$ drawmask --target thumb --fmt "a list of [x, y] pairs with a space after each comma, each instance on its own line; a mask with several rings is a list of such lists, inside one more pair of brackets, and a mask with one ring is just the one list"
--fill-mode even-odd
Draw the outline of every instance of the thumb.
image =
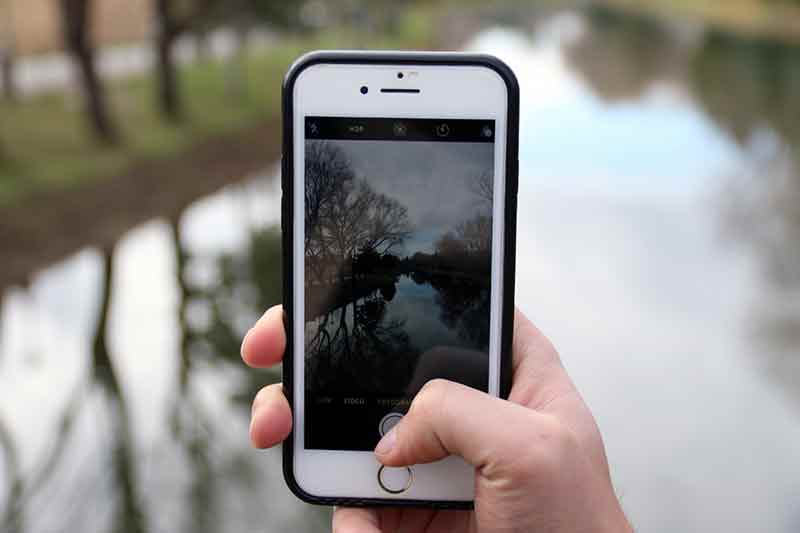
[[375, 450], [376, 458], [383, 464], [389, 466], [403, 466], [432, 462], [450, 455], [458, 455], [474, 467], [481, 469], [511, 461], [518, 457], [521, 450], [529, 449], [538, 436], [546, 434], [551, 426], [550, 417], [463, 385], [438, 379], [427, 383], [416, 396], [407, 414], [379, 443]]

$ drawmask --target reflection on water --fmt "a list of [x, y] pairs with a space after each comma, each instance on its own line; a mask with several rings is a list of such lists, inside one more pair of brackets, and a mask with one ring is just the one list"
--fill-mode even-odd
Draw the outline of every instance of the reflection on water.
[[[598, 416], [624, 506], [642, 531], [797, 531], [800, 527], [800, 458], [795, 450], [800, 439], [800, 103], [800, 50], [783, 45], [731, 38], [697, 28], [669, 27], [597, 11], [582, 15], [560, 14], [542, 21], [533, 34], [495, 29], [478, 34], [469, 47], [499, 54], [517, 70], [523, 88], [517, 303], [557, 342], [569, 370]], [[0, 310], [0, 531], [326, 531], [328, 512], [299, 504], [283, 486], [279, 453], [252, 451], [248, 442], [249, 399], [261, 385], [278, 379], [278, 373], [246, 370], [238, 360], [239, 337], [264, 308], [280, 300], [279, 192], [271, 171], [187, 207], [181, 216], [136, 227], [109, 250], [84, 250], [34, 276], [30, 285], [6, 290]], [[378, 291], [386, 322], [405, 316], [415, 332], [443, 325], [457, 338], [475, 331], [467, 323], [448, 323], [447, 306], [459, 307], [458, 293], [443, 295], [432, 281], [400, 276], [396, 295]], [[430, 318], [414, 311], [415, 298], [439, 299], [440, 313]]]
[[400, 274], [379, 286], [355, 287], [350, 294], [357, 297], [340, 302], [326, 313], [315, 316], [306, 322], [306, 446], [310, 448], [371, 451], [377, 444], [379, 422], [390, 412], [406, 413], [412, 399], [426, 382], [435, 378], [451, 379], [485, 391], [488, 383], [487, 362], [489, 342], [489, 287], [483, 282], [459, 278], [451, 273], [416, 271]]
[[28, 290], [14, 289], [5, 294], [2, 319], [2, 403], [2, 481], [0, 485], [2, 531], [254, 531], [269, 523], [281, 530], [317, 530], [327, 525], [327, 510], [308, 511], [285, 491], [276, 453], [259, 454], [250, 449], [248, 438], [249, 403], [258, 388], [279, 378], [279, 373], [244, 370], [238, 357], [241, 335], [263, 309], [280, 301], [280, 233], [275, 227], [279, 211], [274, 178], [258, 178], [193, 205], [175, 219], [155, 221], [133, 231], [111, 249], [84, 252], [37, 276]]
[[582, 80], [590, 86], [593, 92], [606, 102], [624, 102], [643, 98], [654, 83], [684, 80], [690, 57], [696, 47], [696, 40], [703, 35], [689, 28], [670, 28], [650, 19], [633, 15], [620, 16], [602, 7], [595, 7], [587, 12], [590, 25], [585, 33], [565, 47], [566, 55], [571, 66], [582, 75]]

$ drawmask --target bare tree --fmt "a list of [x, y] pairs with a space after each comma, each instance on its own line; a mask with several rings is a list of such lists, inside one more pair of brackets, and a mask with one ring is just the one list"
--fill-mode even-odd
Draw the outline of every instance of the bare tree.
[[395, 200], [385, 195], [372, 193], [369, 197], [370, 205], [366, 213], [366, 224], [364, 241], [361, 245], [361, 250], [373, 250], [379, 254], [386, 254], [405, 240], [411, 232], [407, 214], [407, 208]]
[[85, 101], [93, 134], [101, 142], [108, 144], [117, 144], [119, 140], [119, 134], [109, 114], [101, 81], [95, 66], [95, 57], [90, 35], [91, 22], [90, 17], [91, 5], [89, 0], [60, 0], [64, 38], [66, 45], [73, 57], [80, 73]]
[[184, 117], [184, 108], [181, 98], [178, 71], [174, 55], [174, 46], [179, 37], [191, 29], [204, 27], [207, 20], [228, 3], [219, 0], [155, 0], [156, 50], [158, 90], [158, 102], [164, 117], [171, 122], [180, 122]]
[[[11, 2], [4, 2], [2, 8], [0, 8], [0, 90], [3, 97], [8, 101], [15, 101], [17, 96], [14, 74], [14, 41], [13, 20], [11, 14]], [[8, 154], [3, 144], [0, 144], [0, 163], [8, 158]]]
[[179, 123], [186, 117], [179, 85], [179, 74], [174, 55], [175, 44], [181, 36], [190, 31], [206, 33], [215, 22], [223, 21], [234, 21], [239, 28], [244, 20], [249, 25], [252, 18], [251, 0], [155, 0], [156, 29], [156, 51], [159, 106], [164, 117], [170, 122]]
[[14, 73], [14, 54], [13, 49], [4, 45], [0, 45], [0, 85], [2, 85], [2, 93], [4, 98], [9, 101], [15, 101], [17, 94], [13, 71]]
[[465, 247], [463, 242], [459, 239], [457, 237], [454, 232], [448, 232], [438, 239], [435, 245], [435, 250], [438, 255], [451, 257], [465, 253]]
[[358, 180], [349, 187], [342, 187], [337, 189], [323, 220], [321, 237], [324, 246], [335, 259], [341, 263], [353, 259], [358, 251], [372, 250], [380, 254], [384, 254], [403, 242], [410, 232], [407, 209], [396, 200], [375, 192], [368, 184], [366, 180]]
[[15, 101], [17, 94], [14, 76], [15, 38], [12, 14], [11, 12], [12, 6], [10, 2], [6, 1], [0, 9], [0, 84], [3, 96], [6, 100]]
[[157, 31], [156, 36], [156, 50], [158, 73], [158, 100], [162, 112], [167, 119], [173, 122], [179, 122], [183, 116], [183, 110], [178, 85], [177, 69], [173, 57], [173, 44], [183, 30], [176, 17], [174, 6], [175, 2], [171, 0], [156, 0]]
[[306, 167], [305, 186], [306, 206], [305, 219], [306, 223], [305, 250], [307, 265], [321, 282], [325, 278], [324, 265], [335, 265], [341, 277], [343, 264], [353, 260], [358, 252], [374, 251], [378, 254], [386, 254], [405, 240], [410, 232], [407, 208], [394, 199], [374, 191], [364, 179], [357, 179], [348, 159], [341, 149], [327, 142], [312, 142], [306, 150]]
[[[348, 186], [356, 178], [350, 162], [342, 150], [334, 145], [324, 141], [308, 143], [305, 155], [306, 164], [305, 171], [305, 218], [306, 226], [318, 230], [320, 220], [329, 209], [337, 190]], [[307, 246], [309, 239], [313, 239], [315, 235], [307, 231], [306, 236]]]
[[484, 172], [473, 177], [473, 178], [469, 184], [470, 191], [476, 196], [478, 205], [483, 208], [488, 208], [490, 211], [493, 203], [493, 177], [491, 173]]
[[457, 227], [455, 232], [456, 238], [462, 242], [467, 253], [485, 253], [490, 250], [491, 242], [491, 235], [492, 223], [491, 218], [483, 215], [479, 215], [463, 222]]
[[455, 229], [446, 233], [437, 241], [435, 248], [438, 254], [445, 256], [453, 256], [462, 254], [471, 255], [488, 255], [491, 248], [492, 219], [488, 216], [481, 214], [457, 224]]
[[[179, 76], [174, 54], [174, 45], [184, 33], [193, 32], [199, 36], [203, 36], [216, 25], [222, 22], [231, 25], [236, 29], [239, 51], [243, 50], [249, 32], [255, 23], [262, 21], [279, 28], [291, 27], [291, 23], [296, 22], [300, 2], [296, 0], [155, 0], [156, 32], [156, 49], [158, 84], [158, 102], [164, 117], [171, 122], [176, 123], [180, 122], [186, 117], [179, 86]], [[226, 84], [234, 86], [237, 94], [242, 95], [244, 85], [243, 60], [228, 62], [231, 68], [226, 76]]]
[[319, 282], [325, 278], [326, 254], [328, 250], [323, 241], [323, 219], [330, 211], [337, 189], [349, 187], [355, 178], [351, 165], [343, 151], [330, 143], [323, 141], [308, 143], [306, 150], [305, 189], [305, 246], [306, 264]]

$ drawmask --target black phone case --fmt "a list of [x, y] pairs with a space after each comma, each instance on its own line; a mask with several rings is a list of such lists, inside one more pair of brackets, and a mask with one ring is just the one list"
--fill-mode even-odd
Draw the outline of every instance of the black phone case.
[[[500, 75], [508, 88], [506, 171], [504, 280], [502, 314], [500, 386], [500, 397], [507, 398], [511, 387], [512, 369], [512, 346], [514, 311], [516, 228], [518, 177], [519, 90], [517, 79], [509, 67], [494, 56], [481, 54], [438, 52], [317, 51], [305, 54], [292, 65], [285, 76], [282, 89], [283, 142], [282, 177], [283, 308], [287, 343], [283, 363], [283, 390], [293, 410], [294, 361], [295, 349], [293, 341], [293, 253], [293, 182], [294, 178], [293, 165], [293, 90], [296, 79], [303, 70], [313, 65], [322, 63], [355, 64], [407, 65], [411, 64], [481, 66], [490, 68]], [[448, 509], [471, 509], [474, 502], [433, 501], [402, 499], [317, 497], [304, 491], [298, 484], [293, 473], [294, 440], [291, 433], [283, 444], [283, 471], [286, 482], [293, 493], [305, 502], [321, 505], [356, 506], [409, 506]]]

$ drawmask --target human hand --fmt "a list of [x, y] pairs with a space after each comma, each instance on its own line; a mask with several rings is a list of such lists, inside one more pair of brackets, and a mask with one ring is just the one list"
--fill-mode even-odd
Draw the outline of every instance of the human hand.
[[[614, 493], [602, 439], [593, 417], [563, 367], [555, 348], [521, 312], [516, 312], [513, 348], [513, 382], [509, 400], [502, 400], [462, 385], [442, 380], [432, 380], [416, 395], [407, 414], [379, 443], [375, 451], [378, 461], [392, 467], [432, 462], [449, 455], [459, 455], [475, 467], [475, 511], [439, 511], [431, 509], [395, 508], [336, 508], [333, 519], [333, 530], [338, 533], [435, 532], [619, 532], [632, 531]], [[292, 427], [292, 412], [279, 383], [260, 390], [253, 403], [250, 436], [255, 447], [270, 448], [286, 439]], [[241, 357], [252, 367], [273, 366], [282, 360], [286, 342], [280, 305], [268, 310], [244, 338]]]

